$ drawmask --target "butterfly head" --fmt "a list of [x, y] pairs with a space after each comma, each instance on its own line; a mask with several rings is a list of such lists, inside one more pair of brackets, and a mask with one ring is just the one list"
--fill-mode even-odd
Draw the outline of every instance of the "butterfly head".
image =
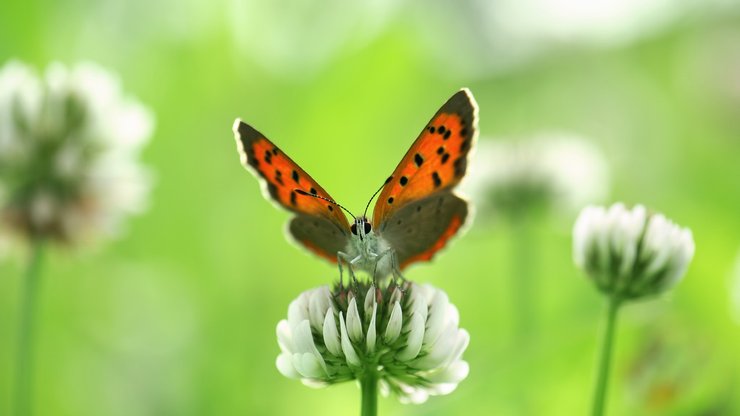
[[372, 230], [372, 226], [367, 216], [367, 212], [370, 205], [372, 201], [375, 197], [392, 179], [390, 176], [379, 189], [372, 195], [365, 208], [363, 215], [359, 217], [355, 217], [354, 223], [350, 227], [352, 234], [358, 236], [361, 241], [365, 241], [365, 236], [369, 234]]
[[371, 224], [365, 216], [355, 218], [355, 222], [351, 225], [350, 229], [353, 235], [357, 235], [360, 239], [360, 240], [364, 240], [365, 236], [371, 232], [372, 228]]

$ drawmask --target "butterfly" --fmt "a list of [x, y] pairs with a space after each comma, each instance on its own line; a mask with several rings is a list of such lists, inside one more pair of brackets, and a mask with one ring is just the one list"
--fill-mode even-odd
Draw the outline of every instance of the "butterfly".
[[[354, 269], [364, 270], [377, 278], [389, 276], [402, 277], [402, 270], [413, 263], [431, 260], [463, 226], [468, 215], [468, 203], [453, 191], [465, 175], [470, 151], [477, 137], [478, 106], [469, 90], [463, 89], [453, 95], [435, 114], [416, 139], [391, 175], [371, 198], [362, 216], [356, 216], [340, 205], [304, 170], [262, 134], [238, 118], [233, 127], [241, 163], [256, 176], [262, 185], [263, 195], [294, 214], [288, 225], [288, 234], [297, 242], [310, 251], [338, 265], [341, 279], [344, 264], [354, 279]], [[370, 202], [380, 192], [373, 211], [372, 222], [366, 215]], [[354, 218], [351, 224], [342, 210]]]

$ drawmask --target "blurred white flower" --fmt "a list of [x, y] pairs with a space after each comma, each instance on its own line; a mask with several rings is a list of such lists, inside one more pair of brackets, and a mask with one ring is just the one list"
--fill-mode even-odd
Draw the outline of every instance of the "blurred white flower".
[[441, 73], [463, 74], [470, 76], [488, 77], [491, 73], [509, 70], [562, 50], [570, 50], [574, 48], [617, 47], [661, 32], [688, 17], [693, 19], [716, 18], [739, 9], [740, 3], [732, 0], [673, 1], [667, 0], [503, 0], [493, 1], [464, 0], [453, 2], [410, 2], [412, 18], [416, 19], [415, 28], [427, 45], [427, 56], [443, 69]]
[[20, 235], [50, 238], [62, 242], [75, 242], [99, 234], [116, 235], [125, 216], [142, 211], [145, 207], [150, 185], [149, 173], [137, 162], [140, 149], [150, 137], [153, 125], [152, 113], [135, 100], [125, 96], [117, 78], [96, 65], [85, 63], [68, 68], [58, 63], [50, 64], [42, 78], [30, 67], [18, 62], [9, 62], [0, 71], [0, 221], [4, 223], [0, 230]]
[[252, 57], [253, 62], [276, 74], [301, 78], [322, 68], [339, 54], [343, 50], [351, 50], [365, 45], [379, 35], [400, 4], [391, 0], [359, 1], [348, 2], [339, 0], [330, 0], [319, 3], [290, 0], [267, 2], [233, 1], [229, 15], [231, 19], [231, 27], [236, 44], [243, 52]]
[[601, 292], [627, 300], [658, 294], [673, 287], [684, 275], [693, 256], [695, 248], [691, 231], [676, 225], [661, 214], [651, 214], [640, 204], [629, 210], [620, 202], [608, 208], [592, 206], [584, 208], [576, 221], [573, 232], [573, 254], [575, 264], [589, 276]]
[[494, 20], [499, 31], [513, 37], [531, 42], [542, 42], [546, 43], [571, 42], [589, 44], [617, 44], [637, 38], [674, 19], [680, 10], [672, 6], [670, 0], [605, 0], [597, 2], [590, 2], [586, 0], [534, 0], [524, 1], [505, 0], [486, 5], [488, 13]]
[[576, 212], [586, 204], [602, 201], [608, 194], [609, 185], [607, 164], [599, 150], [589, 142], [576, 136], [564, 134], [541, 134], [528, 141], [511, 142], [480, 140], [473, 158], [469, 173], [463, 185], [465, 191], [482, 211], [489, 209], [511, 216], [526, 214], [534, 209], [550, 208], [567, 212]]
[[302, 380], [307, 385], [318, 387], [359, 378], [367, 372], [376, 372], [383, 394], [395, 393], [402, 402], [422, 403], [431, 395], [449, 394], [468, 375], [468, 365], [461, 357], [469, 342], [468, 332], [460, 328], [458, 311], [444, 292], [429, 285], [419, 285], [408, 282], [401, 290], [392, 283], [380, 290], [366, 283], [353, 284], [352, 289], [336, 287], [331, 291], [327, 285], [304, 292], [290, 304], [287, 320], [280, 321], [276, 329], [281, 352], [277, 359], [277, 368], [285, 376]]

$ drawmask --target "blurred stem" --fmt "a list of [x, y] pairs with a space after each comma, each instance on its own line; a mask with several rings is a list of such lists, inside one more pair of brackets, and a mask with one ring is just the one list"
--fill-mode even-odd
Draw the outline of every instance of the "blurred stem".
[[360, 382], [361, 384], [362, 397], [361, 402], [361, 416], [377, 416], [377, 389], [378, 381], [376, 372], [368, 370]]
[[604, 410], [608, 384], [615, 329], [618, 310], [621, 304], [621, 300], [618, 296], [614, 295], [609, 298], [607, 313], [606, 327], [603, 334], [599, 365], [597, 375], [593, 403], [592, 416], [600, 416], [604, 414]]
[[32, 415], [33, 355], [36, 303], [40, 282], [40, 269], [44, 244], [43, 239], [35, 238], [32, 243], [30, 256], [25, 273], [23, 277], [19, 320], [16, 368], [15, 399], [14, 416], [27, 416]]
[[537, 301], [535, 263], [539, 256], [536, 240], [533, 235], [532, 219], [530, 215], [522, 214], [514, 216], [511, 220], [511, 259], [512, 263], [511, 282], [512, 295], [510, 299], [513, 303], [512, 310], [515, 322], [515, 340], [517, 349], [528, 345], [535, 328], [535, 320]]
[[[536, 316], [538, 301], [538, 290], [536, 278], [536, 263], [540, 256], [536, 239], [534, 233], [534, 222], [536, 218], [531, 211], [525, 210], [514, 214], [509, 218], [510, 230], [510, 259], [511, 265], [509, 286], [511, 291], [510, 300], [513, 325], [513, 345], [518, 354], [525, 352], [523, 356], [529, 358], [531, 350], [536, 344], [532, 339], [536, 331]], [[516, 415], [533, 415], [528, 389], [520, 388], [515, 395]]]

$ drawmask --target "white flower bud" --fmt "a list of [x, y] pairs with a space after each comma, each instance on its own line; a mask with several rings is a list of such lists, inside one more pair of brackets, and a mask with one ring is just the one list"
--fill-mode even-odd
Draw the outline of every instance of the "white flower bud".
[[337, 330], [337, 326], [335, 321], [333, 308], [326, 311], [326, 314], [322, 330], [323, 334], [324, 343], [330, 353], [336, 356], [342, 355], [340, 334]]
[[[429, 396], [449, 393], [468, 375], [468, 364], [461, 357], [469, 342], [468, 332], [458, 327], [459, 315], [445, 293], [429, 285], [404, 284], [403, 290], [390, 283], [384, 289], [361, 283], [350, 292], [345, 288], [334, 288], [332, 294], [326, 286], [304, 292], [289, 305], [288, 319], [278, 323], [277, 334], [281, 353], [276, 362], [278, 370], [287, 377], [301, 379], [306, 385], [323, 386], [357, 378], [369, 371], [377, 372], [381, 391], [397, 393], [402, 401], [418, 403], [426, 400]], [[325, 308], [320, 327], [315, 325], [314, 312]], [[361, 312], [358, 308], [357, 299], [363, 300]]]
[[574, 263], [588, 275], [602, 292], [613, 295], [625, 300], [643, 297], [657, 294], [675, 285], [685, 273], [694, 252], [694, 243], [690, 230], [677, 226], [660, 214], [648, 214], [646, 209], [639, 205], [629, 211], [623, 204], [617, 203], [608, 208], [591, 206], [583, 209], [574, 226], [573, 235], [573, 253]]
[[357, 367], [361, 366], [362, 363], [359, 358], [354, 348], [350, 339], [343, 315], [343, 312], [340, 311], [340, 320], [341, 338], [341, 342], [342, 350], [347, 360], [347, 363]]
[[375, 296], [375, 289], [376, 288], [372, 287], [367, 291], [364, 301], [364, 313], [369, 316], [372, 312], [373, 307], [376, 305]]
[[389, 344], [393, 342], [397, 339], [400, 334], [403, 322], [402, 309], [401, 311], [400, 301], [393, 302], [393, 307], [390, 318], [385, 331], [384, 338], [385, 342]]
[[376, 319], [377, 305], [373, 305], [371, 316], [370, 324], [369, 325], [366, 339], [367, 349], [368, 352], [371, 353], [375, 352], [376, 338]]
[[350, 339], [354, 342], [359, 342], [363, 340], [362, 321], [358, 312], [356, 298], [352, 298], [350, 302], [349, 307], [347, 311], [347, 316], [346, 323], [347, 329]]

